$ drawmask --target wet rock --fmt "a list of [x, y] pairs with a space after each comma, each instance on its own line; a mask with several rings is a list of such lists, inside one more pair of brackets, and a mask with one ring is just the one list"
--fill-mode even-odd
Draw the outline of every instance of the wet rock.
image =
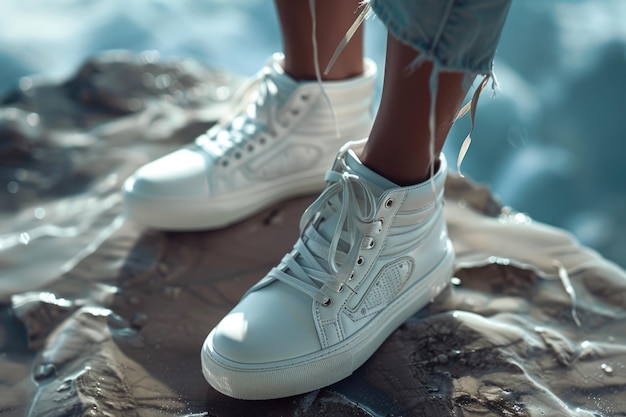
[[623, 388], [626, 384], [626, 322], [623, 314], [626, 272], [581, 246], [570, 235], [500, 205], [487, 189], [455, 176], [448, 179], [445, 213], [457, 257], [452, 287], [396, 330], [367, 363], [346, 380], [312, 393], [273, 401], [243, 402], [227, 398], [208, 387], [202, 375], [198, 350], [209, 331], [252, 284], [267, 272], [292, 244], [297, 234], [298, 218], [313, 196], [298, 198], [276, 205], [232, 227], [210, 232], [168, 233], [142, 230], [122, 217], [120, 187], [126, 177], [138, 166], [189, 140], [208, 126], [208, 115], [220, 113], [233, 90], [219, 89], [235, 80], [191, 61], [164, 63], [153, 53], [138, 55], [117, 52], [87, 61], [74, 78], [61, 85], [48, 85], [37, 79], [24, 79], [0, 110], [14, 115], [4, 131], [11, 140], [0, 146], [0, 183], [7, 184], [2, 210], [4, 232], [0, 235], [1, 301], [11, 302], [0, 322], [0, 369], [0, 412], [9, 416], [142, 416], [165, 415], [212, 416], [462, 416], [620, 415], [624, 411]]
[[29, 347], [34, 350], [40, 349], [49, 333], [74, 311], [78, 308], [75, 303], [69, 300], [56, 297], [56, 295], [48, 292], [28, 292], [30, 293], [17, 294], [12, 297], [12, 306], [15, 316], [24, 324], [27, 331]]
[[467, 181], [460, 177], [455, 175], [450, 175], [446, 181], [445, 196], [463, 207], [468, 207], [490, 216], [497, 216], [503, 213], [503, 205], [493, 196], [488, 187]]
[[232, 87], [235, 76], [231, 73], [208, 67], [193, 59], [183, 59], [165, 62], [160, 60], [158, 52], [150, 50], [138, 55], [123, 51], [112, 51], [86, 61], [78, 71], [75, 78], [63, 85], [69, 96], [86, 105], [121, 114], [133, 113], [146, 109], [150, 101], [165, 100], [185, 108], [200, 108], [230, 102], [236, 91]]
[[136, 54], [125, 51], [110, 51], [87, 60], [77, 71], [73, 77], [60, 85], [55, 85], [38, 78], [23, 78], [17, 89], [7, 94], [0, 102], [4, 106], [18, 108], [36, 115], [41, 119], [41, 125], [49, 129], [89, 129], [100, 123], [147, 110], [152, 106], [166, 103], [174, 109], [184, 109], [207, 121], [215, 121], [231, 104], [245, 78], [223, 70], [209, 67], [194, 59], [160, 60], [158, 52], [152, 51]]

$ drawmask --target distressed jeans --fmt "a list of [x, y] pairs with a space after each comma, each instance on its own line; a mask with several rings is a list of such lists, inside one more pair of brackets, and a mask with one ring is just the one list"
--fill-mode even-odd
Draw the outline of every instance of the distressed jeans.
[[[461, 147], [456, 169], [460, 172], [460, 166], [470, 144], [474, 123], [474, 114], [478, 98], [490, 79], [495, 90], [496, 83], [493, 68], [493, 59], [512, 0], [369, 0], [369, 6], [384, 24], [389, 32], [400, 41], [416, 49], [416, 56], [413, 67], [427, 60], [433, 62], [433, 69], [430, 81], [430, 92], [436, 91], [438, 84], [438, 75], [440, 71], [458, 71], [466, 74], [466, 82], [470, 82], [479, 74], [483, 75], [483, 79], [467, 106], [461, 109], [457, 118], [469, 111], [471, 119], [471, 129]], [[435, 113], [435, 94], [431, 94], [431, 111], [429, 123], [432, 143], [434, 140]]]

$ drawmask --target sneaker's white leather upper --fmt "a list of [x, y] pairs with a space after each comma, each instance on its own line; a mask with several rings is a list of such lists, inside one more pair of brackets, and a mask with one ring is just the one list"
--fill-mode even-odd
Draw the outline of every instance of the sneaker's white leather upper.
[[[375, 71], [373, 64], [369, 63], [365, 74], [350, 80], [322, 82], [324, 89], [332, 103], [332, 111], [317, 82], [296, 82], [285, 74], [281, 66], [282, 56], [277, 54], [260, 72], [244, 94], [244, 104], [225, 121], [215, 126], [197, 139], [194, 146], [174, 152], [139, 169], [133, 179], [133, 193], [162, 199], [179, 198], [185, 193], [192, 201], [248, 188], [252, 189], [262, 182], [274, 181], [292, 173], [306, 170], [321, 164], [327, 168], [337, 150], [346, 140], [359, 139], [368, 135], [371, 124], [372, 93]], [[337, 134], [333, 117], [335, 116], [341, 139]]]
[[[442, 211], [443, 188], [447, 166], [443, 155], [438, 171], [432, 180], [412, 187], [393, 187], [385, 191], [356, 174], [350, 167], [360, 163], [348, 146], [340, 154], [334, 168], [327, 176], [327, 187], [301, 218], [301, 234], [292, 251], [255, 286], [243, 298], [231, 313], [216, 327], [213, 338], [213, 347], [217, 353], [235, 362], [258, 364], [287, 360], [329, 349], [354, 334], [385, 308], [405, 289], [433, 270], [449, 252], [449, 243]], [[240, 334], [238, 339], [232, 338], [232, 334]], [[239, 321], [232, 321], [233, 316], [239, 317]]]
[[323, 176], [340, 147], [347, 141], [367, 137], [372, 123], [372, 102], [376, 68], [372, 61], [366, 61], [365, 74], [348, 80], [319, 82], [313, 81], [295, 81], [285, 74], [281, 66], [282, 56], [277, 54], [260, 72], [246, 90], [241, 99], [242, 104], [220, 123], [198, 138], [193, 145], [176, 151], [142, 167], [124, 184], [124, 204], [128, 217], [142, 224], [163, 229], [191, 230], [225, 226], [246, 217], [282, 199], [319, 190], [324, 186]]

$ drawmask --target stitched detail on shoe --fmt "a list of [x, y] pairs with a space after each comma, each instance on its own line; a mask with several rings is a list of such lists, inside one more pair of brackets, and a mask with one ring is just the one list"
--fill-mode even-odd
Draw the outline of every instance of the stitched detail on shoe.
[[324, 334], [324, 348], [335, 344], [339, 342], [343, 339], [340, 332], [338, 331], [338, 327], [336, 322], [332, 322], [323, 324]]
[[318, 333], [318, 335], [322, 349], [328, 347], [328, 339], [326, 335], [325, 322], [323, 322], [322, 314], [320, 313], [320, 309], [317, 303], [314, 303], [313, 309], [315, 314], [315, 318], [314, 322]]
[[316, 305], [315, 309], [316, 321], [316, 327], [318, 331], [318, 335], [322, 349], [324, 349], [341, 341], [344, 340], [345, 336], [342, 329], [336, 319], [336, 315], [333, 315], [333, 318], [324, 320], [320, 311], [320, 307]]
[[347, 315], [353, 320], [359, 320], [383, 309], [399, 294], [410, 276], [414, 266], [413, 260], [408, 257], [403, 257], [383, 267], [374, 280], [361, 300], [354, 308], [347, 311]]
[[277, 153], [269, 152], [261, 154], [250, 162], [246, 168], [246, 174], [249, 178], [253, 178], [265, 180], [271, 180], [312, 168], [319, 160], [323, 153], [318, 147], [311, 145], [291, 145], [285, 147]]

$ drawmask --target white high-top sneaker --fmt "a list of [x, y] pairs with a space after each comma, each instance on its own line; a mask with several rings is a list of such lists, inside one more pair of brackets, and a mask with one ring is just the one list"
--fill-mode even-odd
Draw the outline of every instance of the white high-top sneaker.
[[447, 285], [453, 272], [454, 251], [448, 237], [442, 209], [446, 162], [442, 154], [438, 169], [432, 180], [413, 186], [399, 187], [362, 165], [354, 151], [361, 143], [349, 143], [340, 151], [333, 169], [326, 174], [327, 186], [318, 198], [305, 212], [300, 223], [301, 234], [292, 251], [258, 283], [246, 293], [240, 302], [208, 335], [201, 353], [204, 376], [214, 388], [229, 396], [242, 399], [268, 399], [294, 395], [318, 389], [347, 377], [370, 357], [394, 329], [436, 297]]
[[[322, 189], [328, 164], [346, 141], [360, 139], [368, 136], [372, 122], [372, 106], [376, 67], [372, 61], [366, 59], [364, 74], [347, 80], [322, 82], [328, 100], [323, 94], [317, 81], [297, 82], [283, 72], [281, 54], [275, 54], [266, 66], [260, 71], [245, 97], [241, 110], [197, 139], [194, 145], [178, 150], [140, 168], [126, 182], [123, 188], [125, 212], [130, 219], [146, 226], [169, 230], [188, 230], [217, 228], [236, 222], [274, 203], [293, 196], [301, 195]], [[327, 100], [332, 101], [332, 111]]]

